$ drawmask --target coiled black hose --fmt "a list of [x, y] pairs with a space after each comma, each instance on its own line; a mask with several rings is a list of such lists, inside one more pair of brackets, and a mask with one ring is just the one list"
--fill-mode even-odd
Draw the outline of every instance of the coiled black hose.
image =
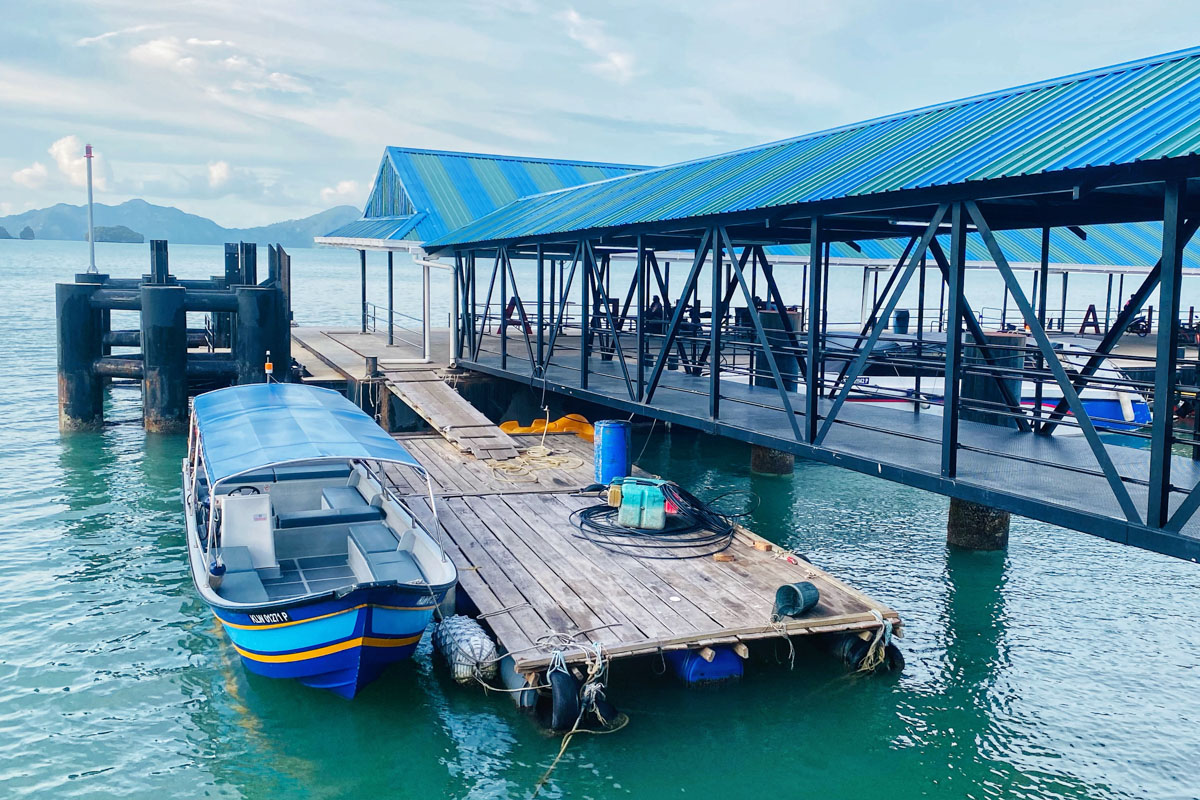
[[[610, 552], [619, 552], [645, 559], [670, 560], [708, 557], [727, 549], [733, 541], [735, 518], [751, 513], [753, 509], [735, 514], [722, 513], [672, 482], [661, 486], [665, 498], [676, 506], [677, 511], [667, 517], [666, 528], [659, 530], [625, 527], [616, 523], [619, 509], [605, 504], [597, 505], [574, 511], [572, 519], [581, 532], [577, 535]], [[731, 492], [714, 499], [715, 501], [736, 493]]]

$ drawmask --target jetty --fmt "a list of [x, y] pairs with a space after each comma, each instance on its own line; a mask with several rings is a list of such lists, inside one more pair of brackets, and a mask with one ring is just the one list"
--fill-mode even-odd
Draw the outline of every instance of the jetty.
[[[382, 333], [294, 328], [295, 356], [308, 369], [330, 369], [350, 386], [371, 383], [400, 400], [429, 424], [425, 431], [393, 434], [427, 468], [438, 516], [433, 520], [428, 485], [403, 469], [385, 470], [395, 490], [429, 527], [444, 534], [443, 544], [459, 571], [459, 608], [468, 608], [492, 630], [514, 673], [533, 686], [557, 652], [569, 663], [584, 662], [597, 645], [609, 660], [725, 646], [747, 656], [752, 641], [824, 634], [874, 635], [883, 626], [900, 636], [900, 615], [811, 563], [739, 524], [723, 557], [690, 558], [682, 549], [670, 559], [607, 550], [582, 535], [574, 515], [601, 500], [578, 493], [594, 482], [594, 445], [573, 433], [505, 434], [454, 390], [448, 364], [412, 363], [417, 348], [387, 344]], [[811, 582], [821, 594], [817, 606], [800, 618], [771, 619], [778, 587], [801, 581]]]

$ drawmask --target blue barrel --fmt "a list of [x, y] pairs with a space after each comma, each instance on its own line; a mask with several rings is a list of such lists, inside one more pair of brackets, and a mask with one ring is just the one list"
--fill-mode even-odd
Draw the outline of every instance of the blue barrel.
[[621, 420], [601, 420], [594, 424], [594, 463], [595, 481], [606, 486], [616, 479], [628, 477], [631, 471], [631, 425], [629, 421]]

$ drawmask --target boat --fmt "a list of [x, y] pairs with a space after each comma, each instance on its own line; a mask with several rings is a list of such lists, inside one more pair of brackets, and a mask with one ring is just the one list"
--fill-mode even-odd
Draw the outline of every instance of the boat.
[[[935, 415], [941, 414], [944, 390], [945, 334], [928, 333], [919, 345], [911, 335], [884, 334], [876, 344], [870, 361], [856, 380], [854, 389], [847, 397], [847, 403], [910, 409], [916, 406]], [[1147, 400], [1136, 388], [1129, 375], [1111, 359], [1105, 358], [1099, 364], [1090, 383], [1079, 392], [1080, 404], [1099, 432], [1120, 433], [1135, 431], [1151, 423], [1151, 411]], [[826, 359], [822, 377], [825, 386], [833, 386], [842, 379], [844, 369], [857, 353], [855, 346], [862, 341], [856, 334], [832, 332], [826, 338]], [[1053, 379], [1040, 382], [1020, 380], [1021, 407], [1027, 418], [1046, 417], [1056, 408], [1064, 394]], [[1056, 338], [1051, 341], [1069, 375], [1078, 375], [1091, 356], [1093, 343], [1070, 338]], [[776, 354], [777, 363], [789, 390], [802, 389], [798, 358], [785, 352]], [[1083, 435], [1072, 411], [1066, 411], [1063, 424], [1054, 427], [1053, 436]], [[730, 375], [729, 381], [774, 386], [770, 376]], [[1036, 365], [1032, 356], [1027, 356], [1027, 368], [1032, 370]]]
[[[441, 545], [432, 486], [422, 465], [370, 417], [338, 392], [311, 386], [276, 382], [229, 387], [196, 396], [193, 402], [183, 480], [189, 566], [196, 590], [217, 618], [247, 670], [262, 676], [292, 679], [351, 698], [389, 665], [411, 657], [439, 605], [452, 602], [457, 572]], [[433, 534], [390, 488], [383, 469], [387, 465], [416, 470], [430, 488], [429, 497]]]

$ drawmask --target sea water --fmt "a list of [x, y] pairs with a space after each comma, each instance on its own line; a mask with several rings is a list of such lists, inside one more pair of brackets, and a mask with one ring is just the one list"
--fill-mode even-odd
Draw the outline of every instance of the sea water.
[[[575, 737], [542, 797], [865, 798], [1196, 798], [1200, 793], [1200, 567], [1015, 517], [1007, 553], [956, 553], [945, 546], [946, 499], [828, 466], [799, 460], [793, 476], [752, 477], [746, 446], [659, 426], [633, 443], [640, 465], [678, 480], [700, 497], [749, 488], [763, 501], [747, 523], [896, 609], [903, 616], [906, 669], [898, 676], [856, 677], [827, 657], [801, 645], [792, 669], [784, 647], [751, 665], [740, 684], [691, 690], [661, 676], [653, 659], [616, 665], [610, 694], [631, 721], [615, 735]], [[526, 798], [560, 747], [501, 696], [455, 685], [431, 658], [427, 640], [412, 661], [392, 669], [353, 700], [246, 673], [186, 574], [178, 474], [186, 440], [143, 433], [136, 389], [112, 388], [101, 433], [60, 436], [56, 426], [53, 286], [86, 265], [84, 243], [2, 241], [0, 323], [0, 798], [458, 798]], [[298, 322], [355, 327], [359, 320], [357, 254], [299, 248], [292, 252]], [[221, 273], [221, 248], [171, 246], [171, 268], [183, 278]], [[99, 244], [100, 269], [124, 278], [148, 271], [147, 246]], [[397, 263], [398, 300], [412, 313], [420, 277], [406, 260]], [[371, 300], [383, 303], [383, 257], [371, 256]], [[433, 307], [435, 325], [450, 309], [440, 283]], [[859, 286], [850, 281], [842, 305], [857, 312]]]

